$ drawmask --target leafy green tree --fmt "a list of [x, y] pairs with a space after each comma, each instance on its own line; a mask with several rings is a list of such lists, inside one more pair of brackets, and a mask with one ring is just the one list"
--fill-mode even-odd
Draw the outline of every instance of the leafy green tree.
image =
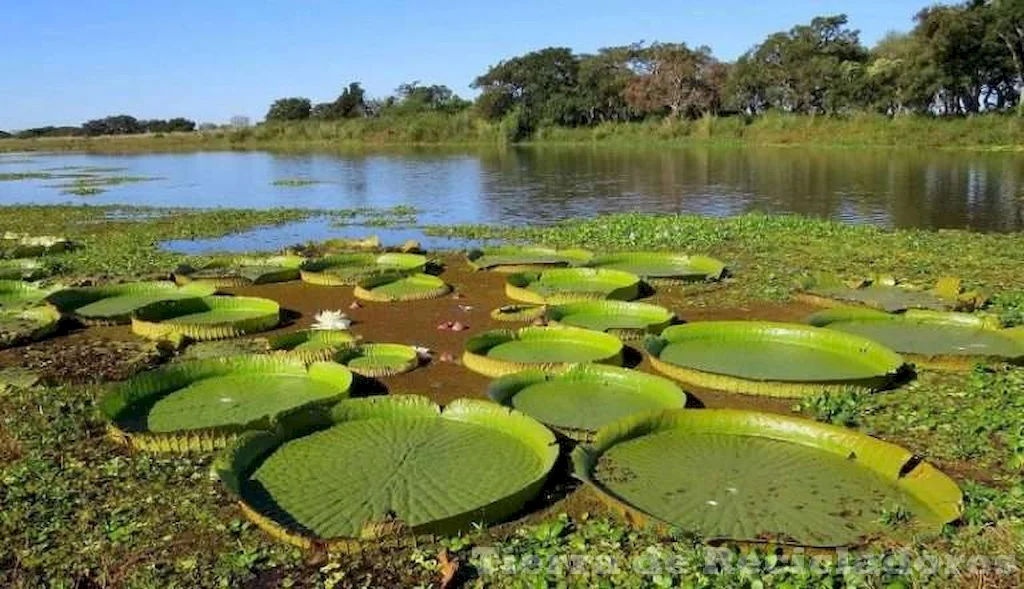
[[101, 119], [96, 119], [88, 121], [81, 126], [85, 134], [90, 136], [109, 135], [136, 134], [145, 132], [145, 127], [134, 117], [127, 115], [117, 115], [108, 117]]
[[870, 97], [870, 107], [885, 114], [894, 115], [908, 113], [928, 113], [939, 90], [939, 74], [934, 61], [919, 37], [909, 33], [889, 33], [871, 51], [871, 60], [866, 70]]
[[395, 95], [389, 103], [385, 105], [385, 110], [400, 114], [427, 112], [437, 112], [454, 113], [464, 110], [472, 104], [461, 98], [445, 85], [421, 85], [417, 80], [399, 86], [395, 91]]
[[629, 66], [636, 50], [636, 44], [631, 46], [603, 48], [596, 54], [579, 56], [578, 86], [577, 95], [580, 107], [582, 122], [589, 125], [607, 121], [627, 121], [638, 117], [640, 113], [630, 105], [626, 98], [626, 90], [635, 75]]
[[476, 105], [481, 115], [490, 119], [500, 119], [516, 110], [526, 128], [532, 128], [540, 123], [574, 125], [584, 120], [578, 98], [580, 60], [569, 48], [551, 47], [500, 62], [475, 80], [472, 87], [482, 90]]
[[[989, 5], [992, 12], [994, 29], [997, 36], [1004, 43], [1013, 63], [1018, 83], [1024, 83], [1024, 0], [993, 0]], [[1020, 114], [1024, 115], [1024, 102], [1018, 99], [1018, 107]]]
[[774, 33], [741, 57], [736, 64], [730, 86], [734, 102], [739, 109], [755, 113], [771, 108], [806, 114], [834, 113], [849, 109], [863, 103], [865, 75], [864, 67], [868, 59], [868, 51], [859, 43], [859, 32], [848, 28], [846, 15], [815, 17], [809, 25], [799, 25], [786, 32]]
[[294, 97], [277, 99], [271, 106], [268, 111], [265, 118], [267, 122], [276, 121], [291, 121], [309, 119], [312, 108], [311, 102], [308, 98]]
[[334, 120], [360, 117], [366, 115], [365, 91], [358, 82], [351, 82], [333, 102], [319, 103], [312, 108], [311, 114], [312, 118], [327, 120]]

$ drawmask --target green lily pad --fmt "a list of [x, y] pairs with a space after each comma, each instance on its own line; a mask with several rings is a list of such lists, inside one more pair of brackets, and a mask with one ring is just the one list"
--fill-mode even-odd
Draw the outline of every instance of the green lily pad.
[[657, 334], [674, 321], [676, 315], [667, 309], [652, 304], [609, 300], [610, 301], [582, 301], [553, 306], [548, 309], [546, 315], [549, 321], [581, 328], [612, 333], [623, 339], [638, 339], [650, 334]]
[[474, 336], [467, 341], [462, 363], [471, 370], [489, 376], [496, 377], [532, 368], [552, 371], [564, 369], [572, 364], [593, 362], [612, 364], [621, 364], [623, 343], [613, 335], [570, 327], [525, 327], [518, 330], [493, 330]]
[[60, 313], [48, 305], [24, 308], [12, 308], [0, 307], [0, 349], [31, 341], [42, 339], [56, 331], [60, 318]]
[[823, 391], [876, 390], [889, 384], [904, 367], [903, 358], [883, 345], [858, 336], [796, 324], [749, 321], [706, 321], [666, 328], [660, 337], [648, 339], [647, 346], [655, 369], [685, 383], [732, 392], [771, 396], [798, 397]]
[[307, 283], [325, 286], [353, 286], [366, 279], [382, 273], [400, 272], [407, 273], [421, 272], [426, 266], [426, 257], [418, 254], [396, 253], [348, 253], [328, 256], [303, 263], [301, 269], [301, 279]]
[[631, 252], [598, 256], [589, 263], [589, 267], [612, 269], [632, 273], [646, 280], [654, 280], [696, 282], [720, 280], [725, 271], [725, 265], [720, 261], [706, 256], [661, 252]]
[[71, 248], [71, 243], [67, 238], [48, 236], [32, 236], [10, 232], [0, 235], [0, 257], [11, 258], [26, 258], [37, 257], [42, 255], [63, 252]]
[[305, 262], [305, 258], [290, 255], [265, 257], [243, 256], [216, 259], [199, 269], [183, 268], [175, 273], [175, 279], [178, 284], [198, 283], [211, 285], [217, 288], [227, 288], [298, 280], [300, 276], [300, 266]]
[[341, 330], [302, 330], [278, 336], [270, 339], [270, 349], [274, 351], [288, 356], [295, 357], [307, 362], [333, 360], [339, 351], [351, 347], [357, 342], [358, 337], [349, 332]]
[[916, 289], [906, 285], [898, 284], [891, 278], [884, 278], [860, 281], [855, 283], [845, 283], [833, 277], [819, 276], [803, 280], [798, 298], [809, 303], [827, 306], [844, 305], [858, 305], [890, 312], [897, 312], [909, 309], [946, 310], [954, 308], [958, 303], [959, 281], [956, 285], [955, 292], [948, 292], [949, 288], [945, 287], [931, 291]]
[[876, 341], [904, 355], [915, 364], [932, 368], [968, 369], [976, 363], [1008, 362], [1013, 363], [1024, 363], [1024, 335], [1017, 330], [1000, 329], [998, 322], [981, 316], [961, 313], [909, 310], [901, 314], [891, 314], [869, 309], [839, 307], [816, 313], [807, 319], [810, 324], [857, 335]]
[[692, 532], [707, 540], [780, 543], [820, 547], [854, 545], [884, 531], [884, 511], [906, 510], [910, 515], [909, 529], [936, 534], [944, 524], [958, 519], [962, 510], [962, 494], [953, 480], [904, 449], [845, 428], [782, 415], [723, 409], [683, 410], [630, 416], [599, 430], [591, 446], [578, 446], [571, 455], [576, 476], [587, 483], [606, 503], [628, 515], [631, 521]]
[[415, 347], [401, 344], [373, 343], [367, 343], [348, 347], [340, 350], [336, 356], [337, 361], [347, 366], [352, 372], [369, 377], [378, 377], [395, 375], [410, 371], [420, 365], [419, 356]]
[[498, 523], [519, 511], [540, 490], [558, 455], [557, 446], [549, 430], [529, 417], [488, 402], [458, 399], [442, 411], [424, 397], [402, 395], [345, 400], [328, 411], [309, 411], [289, 417], [275, 431], [246, 433], [216, 461], [215, 470], [229, 491], [238, 498], [246, 515], [275, 537], [303, 547], [317, 546], [328, 550], [350, 552], [365, 544], [375, 546], [413, 542], [416, 535], [452, 535], [478, 524]]
[[186, 285], [180, 287], [171, 282], [138, 282], [89, 287], [66, 288], [48, 295], [47, 300], [63, 313], [69, 314], [86, 323], [97, 324], [118, 324], [130, 322], [132, 313], [148, 305], [158, 302], [203, 297], [213, 294], [214, 290], [213, 286], [198, 284]]
[[556, 250], [551, 248], [535, 247], [500, 246], [479, 250], [473, 250], [469, 252], [467, 257], [471, 267], [476, 270], [489, 270], [499, 272], [517, 272], [532, 271], [550, 268], [582, 265], [586, 263], [594, 256], [588, 250], [576, 249]]
[[558, 373], [530, 370], [507, 375], [494, 381], [488, 391], [490, 398], [497, 403], [517, 409], [571, 438], [585, 440], [601, 427], [628, 415], [685, 407], [688, 396], [673, 382], [657, 376], [617, 367], [601, 365], [579, 365]]
[[186, 338], [197, 341], [225, 339], [267, 330], [277, 326], [280, 321], [280, 308], [276, 302], [268, 299], [251, 297], [210, 296], [210, 297], [162, 301], [144, 307], [135, 312], [131, 320], [133, 332], [149, 339], [167, 339]]
[[408, 274], [397, 272], [389, 272], [361, 280], [354, 290], [354, 295], [359, 299], [378, 302], [387, 302], [432, 299], [443, 296], [451, 291], [451, 287], [438, 277], [429, 274], [421, 273]]
[[136, 376], [119, 386], [102, 401], [101, 408], [112, 424], [112, 432], [116, 439], [142, 449], [160, 451], [199, 451], [221, 447], [244, 430], [269, 428], [279, 416], [300, 407], [333, 403], [348, 396], [353, 374], [342, 366], [327, 362], [315, 363], [307, 367], [301, 360], [255, 355], [175, 363]]
[[50, 272], [46, 266], [40, 260], [27, 258], [25, 259], [0, 259], [0, 280], [37, 280], [48, 276]]
[[18, 280], [0, 280], [0, 310], [5, 309], [17, 309], [37, 305], [53, 290], [51, 289], [44, 289], [32, 284], [23, 282]]
[[545, 315], [546, 309], [545, 305], [527, 304], [515, 304], [513, 305], [504, 305], [493, 310], [490, 314], [491, 318], [498, 321], [515, 322], [526, 322], [541, 318]]
[[506, 295], [513, 300], [537, 304], [556, 304], [581, 300], [600, 299], [633, 300], [639, 296], [639, 277], [630, 273], [614, 270], [584, 268], [551, 269], [543, 272], [525, 272], [509, 275], [506, 281]]

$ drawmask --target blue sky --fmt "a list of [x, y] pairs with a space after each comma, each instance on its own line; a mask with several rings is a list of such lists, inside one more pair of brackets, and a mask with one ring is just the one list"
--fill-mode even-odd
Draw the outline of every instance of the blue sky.
[[298, 95], [321, 101], [333, 99], [348, 81], [360, 80], [372, 96], [385, 96], [404, 81], [446, 84], [465, 97], [472, 79], [498, 60], [546, 46], [568, 46], [580, 52], [637, 41], [684, 41], [692, 45], [709, 45], [720, 58], [733, 59], [769, 34], [820, 15], [846, 12], [868, 45], [890, 30], [909, 30], [913, 14], [930, 0], [793, 1], [777, 0], [665, 0], [649, 2], [615, 2], [603, 0], [433, 1], [364, 0], [306, 1], [181, 0], [157, 2], [133, 0], [0, 0], [0, 129], [17, 129], [48, 124], [74, 124], [111, 114], [126, 113], [142, 118], [185, 116], [201, 122], [223, 122], [236, 113], [260, 120], [274, 97]]

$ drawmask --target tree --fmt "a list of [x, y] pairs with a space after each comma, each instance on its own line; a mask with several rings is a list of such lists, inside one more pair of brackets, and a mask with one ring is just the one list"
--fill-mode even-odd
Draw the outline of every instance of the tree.
[[606, 121], [625, 121], [634, 119], [639, 113], [626, 100], [626, 89], [635, 75], [629, 65], [639, 44], [630, 46], [601, 48], [597, 54], [579, 56], [579, 63], [577, 96], [579, 101], [583, 124], [594, 124]]
[[315, 119], [334, 120], [348, 118], [354, 118], [364, 116], [366, 110], [365, 91], [358, 82], [353, 82], [332, 102], [319, 103], [313, 107], [311, 115]]
[[632, 61], [635, 74], [624, 91], [628, 104], [641, 113], [650, 114], [668, 114], [674, 117], [698, 117], [708, 113], [715, 114], [721, 109], [723, 91], [728, 75], [728, 67], [713, 57], [709, 47], [690, 48], [685, 44], [668, 44], [654, 43], [650, 47], [638, 48]]
[[267, 113], [265, 118], [267, 122], [276, 121], [291, 121], [309, 119], [312, 109], [311, 102], [308, 98], [294, 97], [277, 99], [271, 106]]
[[[1016, 73], [1018, 83], [1024, 83], [1024, 0], [993, 0], [989, 5], [993, 14], [995, 33], [1004, 44], [1011, 57]], [[1020, 114], [1024, 115], [1024, 101], [1017, 100]]]
[[399, 86], [395, 91], [395, 96], [383, 105], [385, 110], [403, 114], [425, 112], [441, 112], [452, 113], [462, 111], [469, 107], [471, 103], [461, 98], [445, 85], [421, 85], [419, 81], [413, 81]]
[[733, 100], [740, 109], [755, 113], [771, 108], [800, 113], [836, 113], [864, 103], [864, 67], [868, 59], [868, 51], [859, 43], [859, 32], [846, 27], [848, 20], [845, 15], [815, 17], [809, 25], [799, 25], [786, 32], [774, 33], [745, 54], [737, 61], [730, 84]]
[[918, 36], [907, 33], [888, 33], [871, 51], [871, 60], [866, 69], [870, 107], [884, 114], [895, 115], [908, 112], [927, 113], [932, 106], [939, 88], [938, 73], [936, 65]]
[[127, 115], [117, 115], [108, 117], [101, 119], [96, 119], [88, 121], [81, 126], [85, 134], [90, 136], [132, 134], [137, 134], [145, 132], [145, 127], [134, 117]]
[[515, 111], [520, 113], [527, 128], [531, 128], [541, 122], [547, 123], [572, 125], [584, 120], [577, 95], [579, 88], [578, 78], [580, 61], [569, 48], [551, 47], [500, 62], [475, 80], [471, 86], [482, 90], [476, 104], [481, 115], [490, 119], [500, 119]]
[[251, 126], [251, 122], [249, 117], [241, 115], [235, 115], [230, 118], [229, 123], [229, 127], [236, 129], [243, 129], [247, 128]]

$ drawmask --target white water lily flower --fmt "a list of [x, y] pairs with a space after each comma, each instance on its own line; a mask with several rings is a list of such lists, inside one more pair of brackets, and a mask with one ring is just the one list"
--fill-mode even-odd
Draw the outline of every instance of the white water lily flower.
[[324, 310], [316, 314], [314, 323], [311, 328], [314, 330], [328, 330], [333, 331], [348, 330], [352, 323], [342, 311], [336, 311]]
[[425, 347], [421, 346], [417, 346], [414, 348], [420, 360], [425, 361], [430, 359], [432, 355], [431, 350]]

